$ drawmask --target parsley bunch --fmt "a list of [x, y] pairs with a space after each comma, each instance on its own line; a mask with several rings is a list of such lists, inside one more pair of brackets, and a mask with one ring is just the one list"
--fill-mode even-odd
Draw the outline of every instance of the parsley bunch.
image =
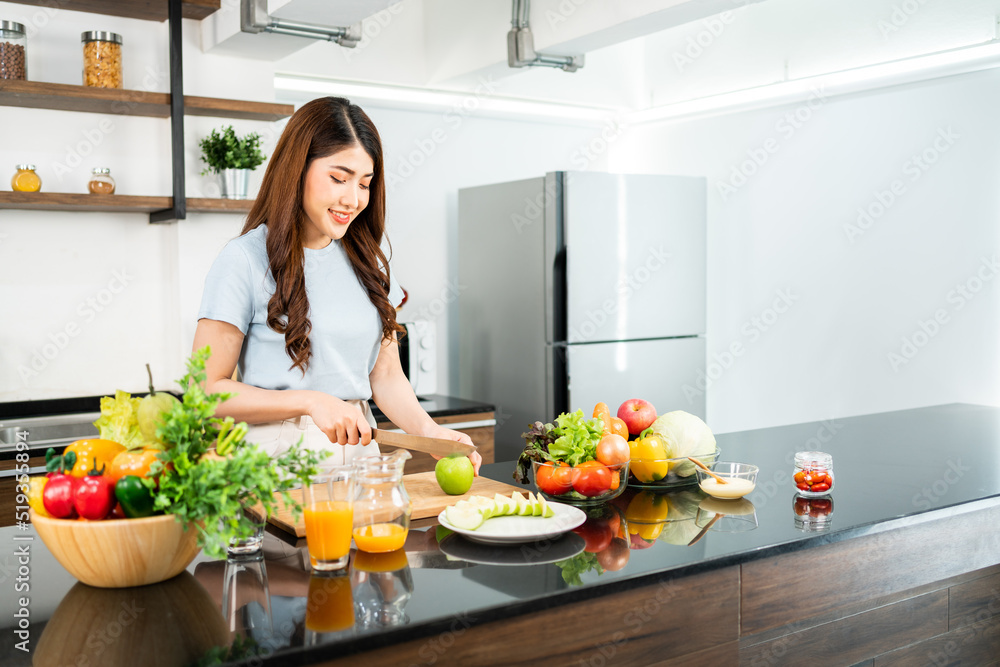
[[[243, 507], [260, 505], [268, 515], [277, 508], [276, 494], [280, 494], [297, 515], [301, 508], [288, 493], [291, 489], [306, 483], [318, 472], [319, 458], [316, 453], [301, 448], [301, 441], [273, 461], [259, 446], [244, 441], [245, 423], [230, 433], [231, 420], [217, 419], [214, 415], [219, 404], [231, 397], [229, 393], [208, 394], [205, 390], [205, 364], [211, 352], [207, 346], [192, 355], [187, 364], [188, 372], [179, 382], [184, 389], [182, 401], [165, 414], [156, 434], [167, 445], [151, 468], [148, 483], [153, 492], [155, 508], [175, 515], [178, 521], [194, 524], [199, 532], [198, 544], [210, 557], [223, 558], [230, 540], [251, 537], [255, 529], [253, 522], [243, 514]], [[208, 452], [220, 439], [226, 442], [230, 455], [223, 457]]]

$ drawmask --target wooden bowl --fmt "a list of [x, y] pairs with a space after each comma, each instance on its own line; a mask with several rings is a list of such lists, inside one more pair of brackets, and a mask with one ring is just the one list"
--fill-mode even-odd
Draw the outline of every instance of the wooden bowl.
[[116, 588], [149, 585], [174, 577], [188, 566], [200, 550], [196, 543], [197, 531], [193, 526], [185, 529], [171, 514], [145, 518], [96, 521], [71, 520], [42, 517], [33, 512], [31, 520], [43, 542], [59, 563], [81, 582], [100, 588]]

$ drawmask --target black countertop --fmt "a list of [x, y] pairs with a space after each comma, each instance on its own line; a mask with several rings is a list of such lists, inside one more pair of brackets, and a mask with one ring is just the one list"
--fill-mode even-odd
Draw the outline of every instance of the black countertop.
[[[407, 563], [354, 561], [344, 580], [326, 584], [301, 569], [303, 553], [268, 535], [265, 544], [269, 596], [237, 564], [196, 560], [182, 577], [154, 586], [101, 592], [76, 583], [53, 559], [39, 540], [30, 541], [30, 647], [61, 642], [48, 620], [56, 615], [117, 613], [129, 599], [140, 607], [157, 604], [155, 628], [162, 633], [188, 627], [197, 616], [199, 628], [225, 626], [220, 610], [224, 578], [237, 577], [230, 594], [250, 603], [229, 614], [232, 627], [253, 638], [266, 665], [308, 664], [395, 642], [427, 637], [430, 661], [442, 633], [684, 575], [1000, 505], [1000, 408], [956, 404], [718, 435], [721, 460], [755, 463], [760, 469], [751, 515], [723, 518], [690, 547], [707, 515], [697, 516], [702, 493], [692, 486], [666, 493], [666, 500], [630, 488], [613, 503], [593, 511], [581, 537], [571, 534], [553, 542], [501, 550], [474, 545], [452, 535], [438, 542], [437, 529], [412, 530], [407, 543]], [[836, 480], [830, 512], [820, 530], [797, 521], [791, 476], [794, 452], [816, 449], [832, 453]], [[0, 618], [13, 619], [17, 537], [32, 536], [34, 531], [1, 528]], [[633, 548], [625, 552], [577, 553], [583, 546], [602, 546], [614, 526], [633, 534]], [[6, 665], [32, 664], [29, 656], [14, 648], [13, 626], [0, 634], [0, 662]], [[307, 601], [323, 599], [320, 609], [330, 632], [313, 632], [306, 621]], [[665, 505], [667, 521], [659, 526], [638, 525], [634, 518]], [[483, 475], [509, 482], [512, 462], [483, 465]], [[100, 664], [115, 664], [116, 647], [136, 644], [109, 640]], [[121, 633], [151, 631], [138, 623], [116, 629]], [[141, 656], [130, 655], [128, 664], [147, 664]], [[217, 633], [216, 643], [226, 644], [232, 637]], [[460, 552], [464, 558], [452, 559], [444, 552]], [[536, 564], [510, 566], [527, 558]], [[500, 556], [507, 564], [486, 564]], [[200, 594], [200, 607], [191, 607]]]

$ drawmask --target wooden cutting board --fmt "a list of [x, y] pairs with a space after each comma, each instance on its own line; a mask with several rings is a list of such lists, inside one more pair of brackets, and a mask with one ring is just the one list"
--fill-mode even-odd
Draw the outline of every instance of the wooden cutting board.
[[[403, 475], [404, 484], [411, 501], [411, 520], [435, 517], [448, 506], [476, 494], [492, 498], [496, 494], [510, 497], [513, 492], [527, 490], [527, 486], [519, 487], [482, 477], [476, 477], [469, 492], [460, 496], [453, 496], [445, 494], [438, 485], [433, 471]], [[291, 509], [286, 507], [282, 499], [277, 496], [278, 510], [267, 520], [273, 525], [290, 534], [300, 537], [305, 537], [304, 521], [301, 516], [298, 522], [294, 521]], [[292, 496], [297, 502], [302, 503], [302, 491], [297, 489], [290, 492]]]

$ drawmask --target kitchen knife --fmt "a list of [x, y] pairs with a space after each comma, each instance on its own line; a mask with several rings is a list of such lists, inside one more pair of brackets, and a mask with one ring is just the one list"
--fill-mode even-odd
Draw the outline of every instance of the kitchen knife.
[[477, 450], [477, 448], [460, 442], [449, 440], [414, 435], [383, 430], [373, 429], [371, 438], [380, 444], [393, 446], [411, 450], [424, 452], [437, 456], [446, 456], [455, 454], [468, 455]]

